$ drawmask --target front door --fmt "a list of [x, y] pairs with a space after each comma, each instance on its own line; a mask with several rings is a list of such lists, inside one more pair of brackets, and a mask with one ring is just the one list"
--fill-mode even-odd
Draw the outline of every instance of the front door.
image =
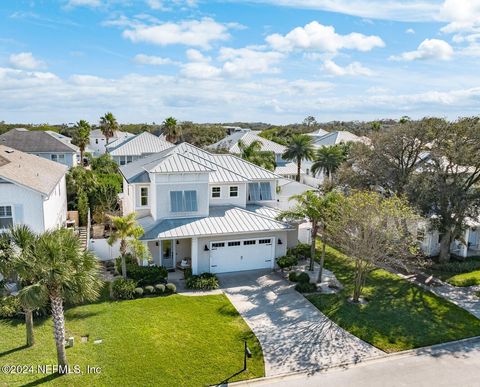
[[168, 269], [174, 268], [174, 252], [173, 250], [175, 245], [172, 240], [163, 240], [162, 242], [161, 257], [161, 265]]

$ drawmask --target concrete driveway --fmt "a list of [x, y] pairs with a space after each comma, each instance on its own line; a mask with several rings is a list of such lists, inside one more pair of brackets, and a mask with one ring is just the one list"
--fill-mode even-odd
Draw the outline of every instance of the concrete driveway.
[[263, 351], [265, 360], [266, 376], [273, 376], [298, 371], [310, 371], [314, 372], [326, 367], [346, 363], [357, 363], [363, 359], [383, 355], [381, 351], [350, 334], [331, 321], [301, 295], [293, 289], [293, 285], [274, 273], [263, 271], [245, 272], [219, 275], [221, 286], [224, 292], [242, 316], [260, 341]]

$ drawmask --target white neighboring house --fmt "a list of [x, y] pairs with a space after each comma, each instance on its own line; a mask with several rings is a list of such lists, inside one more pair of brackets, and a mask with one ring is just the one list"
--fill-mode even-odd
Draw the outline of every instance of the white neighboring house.
[[173, 147], [175, 145], [167, 141], [148, 132], [142, 132], [142, 133], [126, 138], [121, 138], [111, 143], [107, 146], [107, 150], [117, 164], [124, 165], [143, 157], [160, 152]]
[[0, 146], [0, 229], [4, 230], [10, 226], [22, 224], [28, 225], [34, 232], [39, 233], [65, 225], [67, 213], [66, 180], [67, 167], [63, 165], [1, 145]]
[[[95, 157], [101, 156], [102, 154], [106, 153], [106, 139], [101, 130], [102, 129], [95, 129], [90, 132], [89, 140], [90, 139], [87, 151], [91, 153]], [[123, 141], [135, 135], [128, 132], [118, 131], [114, 131], [113, 137], [109, 138], [109, 144], [119, 140]]]
[[242, 141], [247, 147], [253, 142], [258, 140], [261, 144], [261, 150], [273, 152], [275, 155], [275, 161], [277, 165], [282, 165], [286, 162], [282, 159], [282, 155], [287, 147], [259, 136], [260, 131], [252, 131], [249, 129], [244, 129], [240, 131], [237, 131], [217, 142], [209, 146], [208, 149], [226, 149], [229, 153], [236, 154], [240, 154], [241, 151], [238, 145], [239, 141]]
[[14, 128], [0, 136], [0, 144], [9, 147], [63, 164], [69, 167], [77, 166], [78, 162], [79, 148], [71, 143], [71, 138], [52, 131], [30, 131], [24, 128]]
[[291, 179], [285, 179], [283, 178], [278, 180], [277, 189], [277, 208], [281, 210], [287, 210], [292, 208], [297, 202], [289, 199], [294, 195], [298, 195], [303, 193], [307, 191], [315, 190], [315, 188], [305, 184], [296, 181]]
[[183, 143], [165, 151], [139, 159], [119, 168], [124, 178], [123, 206], [124, 214], [136, 212], [145, 232], [142, 239], [147, 245], [155, 263], [170, 269], [177, 267], [182, 261], [191, 263], [193, 274], [206, 272], [217, 273], [259, 269], [273, 269], [275, 264], [275, 259], [286, 254], [286, 248], [296, 246], [298, 238], [297, 227], [274, 219], [278, 213], [276, 188], [279, 177], [273, 173], [230, 154], [212, 154], [187, 143]]

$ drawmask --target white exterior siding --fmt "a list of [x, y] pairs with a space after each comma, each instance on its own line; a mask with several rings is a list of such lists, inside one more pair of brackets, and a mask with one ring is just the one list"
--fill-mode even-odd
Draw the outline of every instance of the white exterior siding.
[[67, 206], [66, 183], [66, 179], [64, 176], [59, 182], [48, 198], [43, 202], [43, 210], [45, 218], [45, 230], [54, 229], [60, 227], [64, 225], [66, 221]]
[[[211, 183], [209, 186], [209, 196], [210, 206], [232, 205], [244, 208], [246, 207], [247, 199], [247, 187], [246, 183]], [[230, 197], [230, 187], [238, 187], [238, 197]], [[220, 187], [220, 198], [213, 197], [212, 190], [213, 187]]]

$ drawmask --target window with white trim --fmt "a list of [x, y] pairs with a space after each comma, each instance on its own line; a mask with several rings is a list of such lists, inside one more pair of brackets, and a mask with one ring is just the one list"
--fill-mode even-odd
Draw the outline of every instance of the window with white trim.
[[228, 246], [231, 247], [236, 246], [240, 246], [241, 244], [241, 242], [239, 241], [230, 241], [229, 243], [228, 241]]
[[221, 196], [221, 187], [212, 187], [211, 197], [214, 198], [220, 198]]
[[6, 229], [12, 226], [13, 226], [13, 218], [12, 207], [10, 206], [0, 206], [0, 229]]
[[141, 206], [148, 206], [148, 187], [141, 187], [140, 190], [140, 202]]
[[198, 211], [197, 196], [197, 191], [193, 190], [189, 190], [187, 191], [170, 191], [170, 200], [171, 212], [194, 212]]
[[256, 244], [256, 240], [245, 240], [243, 243], [243, 245], [254, 245]]
[[229, 191], [230, 198], [231, 197], [238, 197], [238, 186], [230, 186]]

